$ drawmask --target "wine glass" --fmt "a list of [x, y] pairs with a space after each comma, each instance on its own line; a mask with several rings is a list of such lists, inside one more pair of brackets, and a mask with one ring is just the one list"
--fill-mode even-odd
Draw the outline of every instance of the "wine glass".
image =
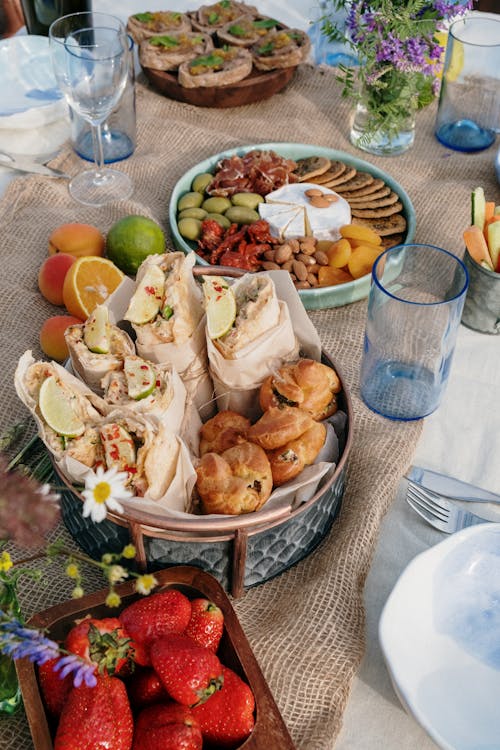
[[120, 19], [105, 13], [84, 12], [67, 15], [53, 22], [49, 30], [50, 49], [56, 80], [70, 107], [91, 125], [95, 168], [81, 172], [69, 182], [70, 194], [78, 201], [86, 205], [101, 206], [113, 201], [125, 199], [132, 193], [133, 186], [129, 177], [121, 171], [104, 167], [101, 127], [119, 100], [127, 82], [129, 59], [129, 39], [124, 25]]

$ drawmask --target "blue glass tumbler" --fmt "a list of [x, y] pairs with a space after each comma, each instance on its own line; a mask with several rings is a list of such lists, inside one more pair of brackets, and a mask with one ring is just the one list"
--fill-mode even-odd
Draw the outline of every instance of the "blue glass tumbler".
[[448, 378], [468, 284], [468, 274], [464, 263], [453, 254], [436, 246], [421, 244], [409, 244], [391, 247], [378, 257], [372, 269], [372, 284], [370, 289], [361, 372], [361, 396], [369, 408], [385, 417], [396, 420], [415, 420], [427, 416], [439, 406]]
[[445, 146], [461, 152], [476, 152], [492, 146], [500, 125], [500, 15], [496, 20], [491, 18], [491, 14], [472, 13], [450, 25], [435, 131], [437, 139]]

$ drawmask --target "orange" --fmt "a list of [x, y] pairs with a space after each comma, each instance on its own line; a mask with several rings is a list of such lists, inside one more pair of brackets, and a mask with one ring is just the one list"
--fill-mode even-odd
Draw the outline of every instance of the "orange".
[[69, 313], [84, 320], [90, 315], [97, 305], [102, 304], [119, 285], [124, 277], [123, 273], [108, 259], [96, 256], [78, 258], [69, 269], [64, 280], [63, 291], [63, 301]]

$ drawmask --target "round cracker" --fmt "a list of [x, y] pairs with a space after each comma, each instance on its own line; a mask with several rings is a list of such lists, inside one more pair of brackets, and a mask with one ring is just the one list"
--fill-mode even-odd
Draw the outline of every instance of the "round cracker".
[[396, 234], [388, 235], [384, 237], [381, 237], [381, 245], [386, 249], [402, 243], [404, 240], [404, 233], [398, 233]]
[[368, 218], [352, 217], [352, 224], [366, 226], [370, 228], [382, 237], [405, 232], [407, 224], [406, 220], [402, 214], [398, 213], [388, 217], [372, 218]]
[[374, 178], [372, 174], [364, 172], [358, 172], [355, 176], [347, 182], [340, 185], [338, 191], [342, 193], [365, 188], [369, 186], [374, 182]]
[[339, 176], [328, 181], [328, 185], [325, 183], [321, 183], [326, 187], [332, 188], [346, 183], [355, 177], [358, 171], [353, 167], [346, 165], [346, 170]]
[[363, 197], [368, 195], [372, 196], [374, 193], [378, 193], [384, 191], [383, 195], [389, 195], [390, 189], [383, 180], [376, 178], [371, 184], [359, 189], [355, 190], [347, 191], [342, 193], [343, 197], [347, 200], [354, 198]]
[[313, 156], [296, 160], [297, 168], [293, 171], [298, 177], [300, 182], [307, 182], [312, 178], [322, 174], [328, 170], [332, 162], [327, 157], [317, 156]]
[[391, 216], [400, 212], [404, 208], [401, 202], [398, 201], [392, 205], [373, 208], [363, 209], [355, 207], [351, 207], [352, 216], [360, 218], [375, 218]]
[[352, 198], [348, 201], [352, 208], [367, 209], [373, 209], [388, 206], [390, 206], [399, 201], [399, 195], [392, 190], [388, 195], [373, 199], [372, 200], [372, 195], [358, 198]]
[[326, 186], [326, 183], [330, 181], [338, 178], [346, 172], [348, 168], [346, 164], [342, 162], [338, 161], [333, 161], [327, 171], [320, 175], [317, 176], [312, 180], [318, 184], [322, 184]]

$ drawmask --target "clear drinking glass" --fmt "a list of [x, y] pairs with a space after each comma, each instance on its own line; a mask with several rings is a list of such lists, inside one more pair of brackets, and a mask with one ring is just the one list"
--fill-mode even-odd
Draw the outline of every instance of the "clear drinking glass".
[[500, 16], [493, 20], [492, 14], [472, 13], [453, 23], [449, 31], [435, 132], [438, 140], [444, 145], [455, 150], [465, 152], [474, 152], [482, 150], [492, 145], [500, 125]]
[[70, 181], [69, 188], [71, 195], [78, 201], [87, 205], [100, 206], [113, 201], [125, 199], [131, 195], [133, 188], [130, 178], [124, 172], [104, 167], [103, 147], [101, 127], [119, 100], [127, 81], [130, 57], [129, 52], [129, 40], [124, 24], [117, 18], [105, 13], [77, 13], [60, 18], [52, 24], [49, 30], [50, 47], [56, 80], [68, 103], [75, 112], [90, 123], [93, 136], [95, 168], [80, 173]]
[[378, 257], [372, 269], [372, 284], [369, 297], [361, 375], [361, 396], [369, 408], [388, 418], [399, 420], [414, 420], [428, 415], [438, 407], [448, 378], [468, 283], [468, 272], [462, 261], [446, 250], [431, 245], [409, 244], [392, 247]]

